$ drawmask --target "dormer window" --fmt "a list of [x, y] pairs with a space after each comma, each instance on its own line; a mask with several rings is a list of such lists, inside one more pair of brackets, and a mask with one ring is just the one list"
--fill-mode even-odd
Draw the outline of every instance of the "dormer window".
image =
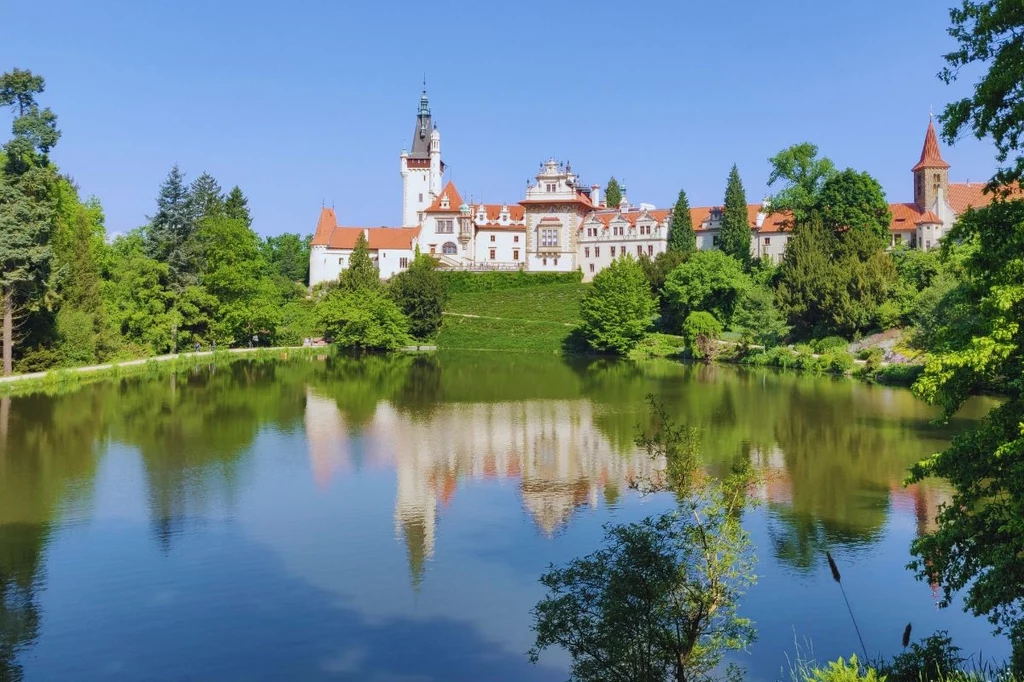
[[443, 196], [440, 203], [440, 207], [443, 209], [449, 209], [450, 207], [449, 197], [446, 195], [444, 196]]

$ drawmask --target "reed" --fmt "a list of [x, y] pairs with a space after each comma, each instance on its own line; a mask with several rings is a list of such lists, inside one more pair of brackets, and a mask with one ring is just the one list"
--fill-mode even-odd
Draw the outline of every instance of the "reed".
[[[826, 551], [827, 560], [834, 580], [840, 587], [845, 602], [863, 651], [865, 661], [869, 660], [869, 658], [865, 644], [844, 588], [842, 584], [841, 577], [838, 567], [830, 552]], [[905, 635], [909, 641], [909, 631], [905, 631]]]

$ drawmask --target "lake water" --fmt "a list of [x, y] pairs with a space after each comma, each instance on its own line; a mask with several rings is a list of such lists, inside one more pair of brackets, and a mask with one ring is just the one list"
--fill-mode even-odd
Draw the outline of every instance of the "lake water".
[[653, 467], [631, 444], [649, 393], [656, 395], [679, 420], [700, 428], [708, 468], [720, 472], [739, 459], [753, 460], [772, 474], [745, 519], [758, 551], [758, 583], [746, 596], [740, 612], [755, 619], [760, 638], [749, 652], [732, 656], [755, 679], [775, 679], [798, 643], [821, 659], [860, 651], [841, 593], [830, 577], [823, 551], [833, 552], [869, 651], [895, 654], [905, 623], [913, 622], [915, 636], [946, 628], [963, 649], [999, 659], [1009, 651], [985, 623], [954, 608], [937, 610], [934, 590], [905, 571], [910, 543], [949, 496], [941, 485], [900, 486], [908, 465], [939, 448], [992, 404], [978, 398], [947, 428], [929, 424], [936, 412], [904, 391], [833, 378], [664, 363], [571, 362], [538, 356], [445, 354], [414, 357], [304, 360], [278, 364], [247, 362], [170, 376], [94, 384], [60, 397], [30, 396], [0, 400], [0, 680], [162, 680], [562, 681], [568, 660], [557, 651], [529, 665], [530, 609], [544, 593], [536, 580], [550, 562], [563, 562], [596, 549], [605, 523], [636, 520], [671, 507], [670, 495], [641, 496], [628, 487]]

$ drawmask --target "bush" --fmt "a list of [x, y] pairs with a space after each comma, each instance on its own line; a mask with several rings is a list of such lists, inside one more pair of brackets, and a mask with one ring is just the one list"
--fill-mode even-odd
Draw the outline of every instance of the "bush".
[[886, 676], [887, 682], [919, 682], [919, 680], [943, 680], [958, 672], [966, 660], [961, 656], [959, 647], [955, 646], [945, 631], [940, 631], [918, 642], [911, 643], [905, 652], [896, 656], [890, 661], [878, 663], [879, 672]]
[[854, 362], [852, 355], [844, 350], [831, 350], [821, 356], [819, 364], [823, 370], [840, 374], [844, 374], [852, 369]]
[[317, 322], [317, 317], [313, 301], [304, 299], [297, 299], [286, 303], [281, 310], [281, 322], [277, 329], [276, 341], [279, 345], [292, 346], [302, 345], [304, 339], [317, 337], [320, 333]]
[[388, 287], [388, 293], [409, 320], [409, 332], [418, 339], [426, 339], [434, 335], [442, 325], [442, 312], [448, 299], [448, 290], [445, 282], [436, 269], [435, 260], [427, 255], [418, 254], [408, 269], [392, 278]]
[[582, 271], [576, 271], [561, 273], [527, 273], [522, 271], [510, 272], [483, 272], [445, 271], [437, 271], [445, 284], [449, 293], [459, 293], [489, 291], [520, 288], [550, 284], [579, 284], [582, 280]]
[[679, 353], [680, 346], [684, 344], [684, 340], [677, 336], [658, 333], [652, 333], [640, 341], [629, 353], [629, 359], [634, 360], [643, 360], [655, 358], [663, 358], [675, 356]]
[[364, 288], [354, 291], [333, 290], [317, 304], [317, 316], [326, 336], [331, 337], [340, 348], [363, 350], [396, 350], [409, 343], [408, 320], [395, 303], [379, 290]]
[[873, 373], [877, 371], [881, 368], [884, 355], [882, 349], [877, 347], [873, 347], [861, 351], [861, 359], [866, 360], [866, 369], [869, 373]]
[[902, 306], [894, 300], [887, 300], [880, 304], [877, 311], [878, 325], [883, 331], [897, 327], [902, 323], [903, 313]]
[[812, 340], [810, 344], [814, 353], [823, 354], [831, 350], [846, 350], [849, 344], [847, 340], [837, 336], [829, 336], [819, 339]]
[[717, 348], [717, 339], [723, 331], [721, 323], [710, 313], [703, 311], [695, 311], [688, 315], [683, 324], [683, 336], [694, 357], [698, 359], [703, 359], [709, 362], [714, 359]]
[[651, 324], [656, 304], [641, 266], [630, 257], [625, 256], [615, 260], [594, 278], [592, 287], [585, 292], [580, 304], [580, 314], [582, 321], [579, 328], [592, 348], [598, 351], [611, 352], [622, 355], [628, 353], [644, 336]]
[[875, 380], [885, 384], [911, 386], [922, 373], [924, 369], [924, 365], [910, 364], [891, 364], [880, 368], [875, 374]]
[[842, 657], [837, 661], [831, 662], [824, 668], [813, 668], [803, 671], [803, 682], [855, 682], [859, 681], [872, 682], [888, 682], [884, 676], [880, 677], [878, 671], [872, 668], [862, 666], [855, 655], [852, 655], [847, 663]]

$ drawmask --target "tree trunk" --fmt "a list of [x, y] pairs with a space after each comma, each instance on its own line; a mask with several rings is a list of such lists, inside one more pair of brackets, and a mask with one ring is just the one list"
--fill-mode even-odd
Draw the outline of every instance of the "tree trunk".
[[3, 356], [3, 375], [7, 376], [11, 374], [13, 370], [13, 319], [14, 297], [13, 287], [9, 285], [5, 289], [3, 295], [3, 327], [2, 334]]

